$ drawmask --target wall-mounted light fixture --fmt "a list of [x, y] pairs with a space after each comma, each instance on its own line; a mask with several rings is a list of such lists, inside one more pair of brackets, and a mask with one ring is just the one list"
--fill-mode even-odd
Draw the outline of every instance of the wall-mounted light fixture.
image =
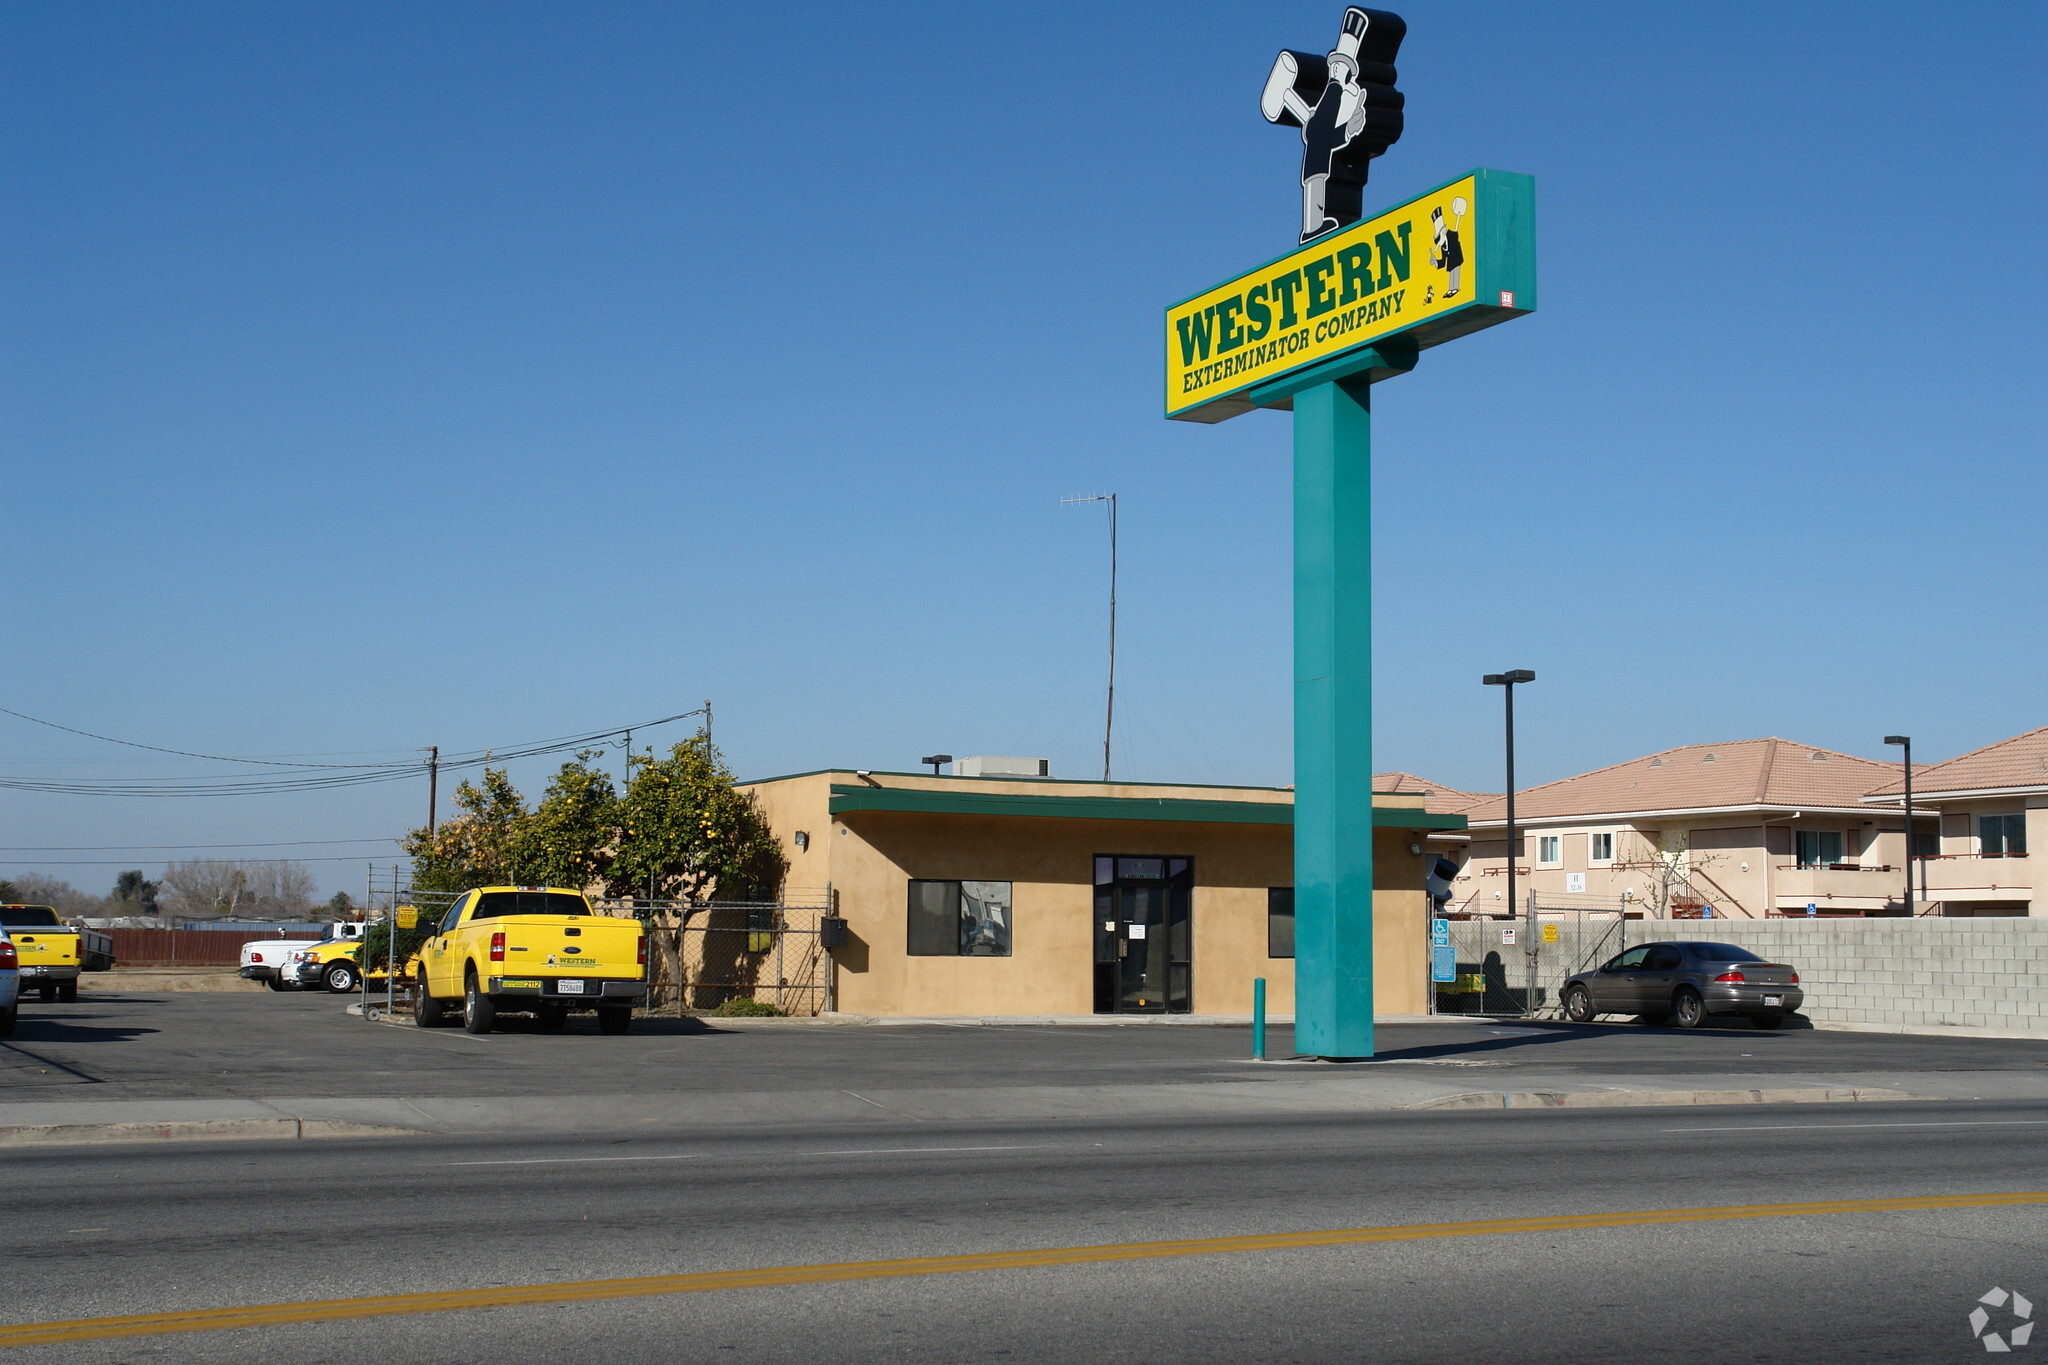
[[810, 843], [810, 837], [807, 831], [799, 830], [793, 833], [793, 842], [800, 851], [807, 851]]

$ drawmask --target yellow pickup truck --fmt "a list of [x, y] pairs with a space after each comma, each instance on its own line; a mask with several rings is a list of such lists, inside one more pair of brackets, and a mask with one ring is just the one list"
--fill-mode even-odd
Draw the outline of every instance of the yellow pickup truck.
[[30, 905], [0, 905], [0, 922], [18, 950], [22, 992], [37, 987], [42, 1001], [76, 1001], [80, 971], [106, 971], [115, 963], [111, 937], [103, 932], [66, 925], [53, 907]]
[[594, 1010], [602, 1034], [623, 1034], [629, 1029], [633, 1008], [646, 997], [646, 941], [639, 921], [595, 915], [581, 892], [556, 888], [496, 886], [469, 890], [455, 901], [422, 947], [415, 973], [415, 1022], [422, 1027], [439, 1026], [459, 1010], [463, 1025], [470, 1034], [488, 1034], [500, 1013], [531, 1013], [547, 1028], [561, 1028], [572, 1011]]
[[[358, 938], [339, 938], [316, 943], [295, 952], [284, 971], [290, 973], [295, 984], [302, 988], [322, 987], [331, 993], [344, 994], [354, 992], [364, 984], [365, 976], [372, 983], [382, 983], [386, 977], [386, 958], [381, 952], [366, 970], [360, 964], [362, 941]], [[416, 959], [408, 959], [401, 967], [400, 981], [412, 977]]]

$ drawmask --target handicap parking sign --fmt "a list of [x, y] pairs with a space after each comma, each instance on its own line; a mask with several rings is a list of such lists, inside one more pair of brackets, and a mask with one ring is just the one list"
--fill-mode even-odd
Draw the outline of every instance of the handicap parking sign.
[[1450, 945], [1449, 920], [1438, 918], [1432, 920], [1432, 947], [1446, 947]]
[[1447, 983], [1456, 980], [1456, 957], [1455, 950], [1447, 945], [1438, 945], [1432, 949], [1432, 977], [1434, 983]]

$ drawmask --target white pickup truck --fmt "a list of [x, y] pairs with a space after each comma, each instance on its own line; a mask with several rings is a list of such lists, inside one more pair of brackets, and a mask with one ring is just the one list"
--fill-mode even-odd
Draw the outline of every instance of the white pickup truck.
[[[280, 970], [296, 961], [296, 955], [311, 947], [316, 940], [300, 939], [273, 939], [253, 941], [242, 945], [238, 975], [244, 978], [263, 982], [276, 991], [299, 989], [301, 984], [294, 973]], [[333, 925], [329, 939], [360, 939], [364, 927], [361, 923], [345, 922]]]

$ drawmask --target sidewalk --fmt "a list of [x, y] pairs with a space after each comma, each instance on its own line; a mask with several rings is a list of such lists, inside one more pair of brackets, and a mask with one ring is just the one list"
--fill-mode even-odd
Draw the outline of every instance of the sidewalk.
[[1046, 1086], [530, 1096], [28, 1101], [0, 1104], [0, 1148], [151, 1141], [284, 1140], [327, 1137], [399, 1137], [422, 1134], [581, 1134], [871, 1121], [986, 1121], [1107, 1118], [1252, 1117], [1442, 1109], [1498, 1109], [1886, 1102], [1925, 1099], [2048, 1099], [2048, 1076], [2025, 1073], [1909, 1073], [1780, 1075], [1761, 1087], [1755, 1074], [1601, 1077], [1516, 1073], [1511, 1085], [1487, 1086], [1482, 1062], [1240, 1063], [1247, 1079], [1140, 1087]]

